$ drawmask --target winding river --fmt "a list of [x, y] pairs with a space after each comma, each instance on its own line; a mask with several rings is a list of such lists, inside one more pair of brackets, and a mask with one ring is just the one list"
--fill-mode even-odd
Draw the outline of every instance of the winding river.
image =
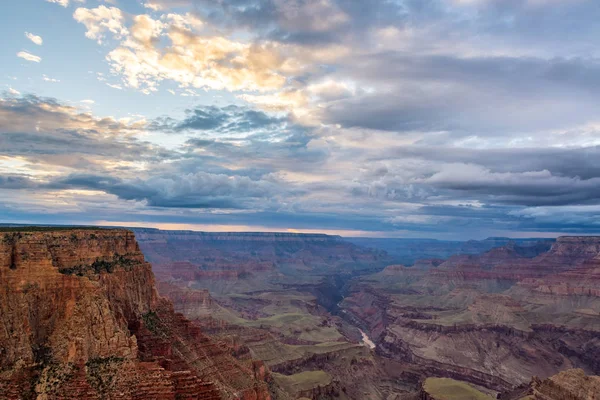
[[360, 332], [362, 336], [362, 343], [372, 349], [373, 349], [376, 347], [375, 343], [371, 340], [365, 332], [359, 329]]

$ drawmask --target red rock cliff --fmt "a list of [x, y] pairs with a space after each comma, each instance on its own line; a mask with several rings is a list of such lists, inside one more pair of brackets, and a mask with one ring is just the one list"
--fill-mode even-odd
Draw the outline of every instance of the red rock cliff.
[[75, 398], [164, 399], [218, 399], [222, 398], [269, 399], [263, 374], [258, 377], [251, 361], [237, 361], [223, 344], [213, 342], [181, 315], [175, 313], [171, 304], [158, 296], [150, 264], [145, 261], [132, 232], [126, 230], [56, 229], [25, 229], [0, 232], [0, 395], [10, 399], [32, 398], [65, 399]]

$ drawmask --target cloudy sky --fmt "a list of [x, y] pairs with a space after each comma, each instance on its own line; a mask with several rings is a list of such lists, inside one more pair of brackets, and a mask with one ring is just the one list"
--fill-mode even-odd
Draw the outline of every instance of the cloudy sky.
[[463, 239], [502, 235], [524, 237], [600, 232], [600, 1], [594, 0], [3, 0], [0, 15], [2, 50], [0, 69], [0, 222], [103, 224], [205, 230], [326, 232], [352, 236], [429, 237]]

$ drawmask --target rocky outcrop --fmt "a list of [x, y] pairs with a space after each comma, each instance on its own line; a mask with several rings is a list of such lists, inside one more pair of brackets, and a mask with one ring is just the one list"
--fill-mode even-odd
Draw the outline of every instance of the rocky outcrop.
[[595, 400], [600, 399], [600, 376], [587, 376], [583, 370], [579, 369], [572, 369], [563, 372], [544, 380], [534, 377], [530, 383], [501, 394], [497, 397], [501, 400]]
[[180, 314], [175, 313], [171, 304], [158, 295], [150, 265], [144, 258], [132, 232], [126, 230], [78, 229], [30, 229], [0, 231], [0, 392], [8, 399], [35, 398], [52, 398], [193, 399], [241, 398], [256, 400], [269, 398], [264, 371], [249, 360], [238, 360], [231, 356], [229, 348], [224, 344], [212, 341]]
[[214, 304], [213, 300], [208, 290], [203, 290], [183, 288], [170, 283], [158, 281], [158, 288], [160, 295], [169, 299], [173, 304], [176, 312], [180, 313], [191, 319], [201, 318], [209, 316], [211, 309]]
[[531, 278], [522, 280], [518, 284], [523, 287], [542, 293], [559, 296], [589, 296], [600, 297], [600, 259], [593, 259], [582, 264], [582, 265], [570, 270], [561, 273], [549, 275], [542, 278]]

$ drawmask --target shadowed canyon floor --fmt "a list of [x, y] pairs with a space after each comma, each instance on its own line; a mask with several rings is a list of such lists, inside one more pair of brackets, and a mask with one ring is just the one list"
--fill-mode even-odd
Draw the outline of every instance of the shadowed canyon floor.
[[18, 228], [0, 231], [0, 399], [68, 399], [72, 398], [167, 399], [435, 399], [573, 400], [599, 399], [600, 345], [600, 237], [566, 237], [553, 241], [491, 239], [462, 245], [479, 253], [447, 255], [448, 246], [427, 251], [435, 258], [397, 264], [401, 259], [373, 246], [369, 248], [327, 235], [209, 233], [139, 229], [99, 229]]

